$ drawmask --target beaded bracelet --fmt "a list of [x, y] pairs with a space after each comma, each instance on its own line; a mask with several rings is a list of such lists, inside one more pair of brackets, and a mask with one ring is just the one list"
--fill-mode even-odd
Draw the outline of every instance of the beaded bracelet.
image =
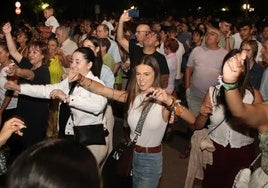
[[[175, 119], [175, 115], [177, 116], [181, 116], [181, 115], [185, 109], [185, 107], [180, 105], [179, 101], [180, 103], [180, 101], [173, 98], [171, 99], [173, 100], [171, 105], [168, 108], [171, 112], [169, 120], [169, 124], [173, 124]], [[179, 110], [179, 112], [177, 115], [177, 110]]]
[[171, 111], [174, 109], [171, 109], [175, 106], [176, 100], [175, 98], [171, 97], [172, 101], [170, 105], [166, 105], [166, 108]]

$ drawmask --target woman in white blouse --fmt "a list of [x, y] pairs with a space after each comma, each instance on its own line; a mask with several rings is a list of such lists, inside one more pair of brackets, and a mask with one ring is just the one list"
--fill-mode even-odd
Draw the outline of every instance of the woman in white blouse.
[[[73, 115], [73, 119], [69, 117], [65, 130], [65, 135], [74, 135], [73, 126], [85, 125], [100, 124], [104, 122], [103, 117], [103, 111], [105, 107], [107, 102], [106, 98], [88, 91], [77, 84], [74, 88], [72, 94], [68, 94], [70, 89], [69, 84], [68, 77], [59, 83], [46, 85], [34, 85], [24, 84], [18, 85], [13, 82], [8, 82], [5, 84], [5, 88], [15, 90], [22, 94], [34, 97], [43, 98], [47, 98], [58, 99], [65, 103], [68, 103], [69, 106]], [[94, 72], [98, 70], [94, 66], [95, 60], [95, 56], [92, 50], [86, 47], [81, 47], [74, 51], [72, 57], [72, 61], [70, 65], [70, 69], [75, 69], [79, 71], [83, 75], [88, 78], [92, 79], [103, 84], [103, 82], [99, 80], [99, 78], [94, 76]], [[92, 145], [86, 146], [91, 150], [97, 161], [99, 165], [102, 163], [107, 153], [107, 142], [106, 145]], [[106, 142], [108, 141], [106, 138]]]

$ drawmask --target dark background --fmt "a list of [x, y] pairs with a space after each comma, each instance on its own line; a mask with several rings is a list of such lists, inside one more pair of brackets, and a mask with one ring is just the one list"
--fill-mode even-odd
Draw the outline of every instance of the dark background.
[[[22, 7], [21, 6], [22, 13], [18, 16], [15, 13], [15, 4], [16, 0], [1, 0], [0, 12], [1, 16], [0, 21], [12, 20], [18, 18], [18, 17], [31, 23], [36, 23], [45, 19], [43, 16], [42, 10], [39, 5], [43, 2], [46, 2], [53, 6], [55, 10], [55, 16], [60, 20], [66, 19], [87, 18], [95, 19], [100, 18], [104, 15], [108, 15], [112, 12], [118, 13], [120, 15], [123, 10], [128, 8], [132, 5], [137, 6], [140, 11], [140, 17], [158, 18], [162, 18], [167, 15], [171, 15], [178, 19], [181, 16], [200, 14], [205, 15], [211, 14], [212, 15], [219, 15], [223, 13], [219, 10], [224, 6], [228, 6], [230, 10], [228, 13], [234, 16], [245, 16], [245, 12], [241, 10], [241, 5], [247, 1], [250, 3], [251, 7], [255, 8], [254, 13], [249, 13], [248, 16], [263, 17], [267, 15], [268, 7], [266, 0], [132, 0], [134, 1], [126, 0], [20, 0]], [[96, 4], [100, 5], [100, 15], [95, 15], [95, 6]], [[202, 7], [201, 10], [197, 11], [197, 7]]]

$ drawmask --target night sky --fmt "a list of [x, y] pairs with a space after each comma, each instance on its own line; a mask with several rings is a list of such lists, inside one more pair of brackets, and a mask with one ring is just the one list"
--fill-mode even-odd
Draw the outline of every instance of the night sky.
[[[37, 9], [37, 5], [34, 3], [49, 2], [55, 9], [56, 15], [58, 19], [87, 18], [96, 19], [95, 10], [95, 5], [98, 4], [100, 5], [101, 14], [110, 14], [111, 12], [115, 12], [119, 14], [125, 9], [126, 9], [132, 5], [139, 6], [141, 17], [148, 17], [152, 18], [155, 17], [162, 18], [167, 15], [172, 15], [176, 17], [184, 16], [190, 14], [207, 14], [218, 15], [222, 13], [219, 11], [221, 7], [230, 7], [230, 15], [237, 16], [243, 15], [245, 14], [240, 10], [241, 4], [247, 0], [226, 0], [222, 1], [218, 0], [187, 0], [185, 1], [171, 0], [100, 0], [21, 0], [22, 6], [22, 12], [19, 18], [21, 18], [33, 22], [42, 21], [43, 17], [42, 11]], [[11, 20], [19, 17], [15, 13], [15, 5], [16, 0], [1, 0], [0, 10], [1, 14], [0, 21]], [[255, 8], [255, 15], [262, 17], [266, 14], [264, 10], [268, 10], [268, 6], [263, 3], [266, 0], [248, 0], [251, 5]], [[198, 13], [197, 11], [197, 7], [203, 7]]]

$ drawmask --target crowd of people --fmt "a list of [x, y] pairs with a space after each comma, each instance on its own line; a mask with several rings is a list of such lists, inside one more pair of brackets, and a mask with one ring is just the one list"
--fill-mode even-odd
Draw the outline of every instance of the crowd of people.
[[[80, 19], [72, 22], [56, 20], [53, 7], [46, 7], [44, 11], [45, 22], [35, 26], [23, 21], [19, 23], [3, 23], [0, 34], [0, 121], [2, 129], [0, 133], [0, 147], [4, 145], [10, 149], [6, 159], [8, 169], [6, 183], [7, 187], [27, 187], [39, 182], [38, 187], [61, 187], [70, 186], [67, 181], [63, 182], [60, 177], [70, 177], [72, 187], [94, 187], [99, 188], [103, 186], [101, 174], [103, 165], [114, 147], [113, 142], [114, 116], [119, 108], [123, 107], [124, 131], [129, 136], [124, 139], [134, 140], [136, 128], [144, 108], [150, 107], [134, 149], [132, 179], [132, 188], [157, 188], [162, 177], [163, 152], [162, 143], [172, 130], [171, 125], [180, 119], [186, 122], [190, 137], [187, 146], [180, 156], [173, 157], [190, 158], [189, 167], [197, 162], [193, 145], [200, 145], [194, 139], [200, 130], [206, 130], [214, 149], [210, 156], [212, 161], [201, 169], [204, 173], [202, 188], [231, 188], [240, 169], [247, 168], [261, 151], [262, 155], [259, 180], [248, 181], [248, 187], [261, 187], [268, 182], [267, 138], [267, 106], [265, 102], [268, 98], [268, 68], [268, 20], [255, 20], [247, 18], [233, 18], [225, 15], [215, 18], [208, 16], [188, 16], [177, 19], [170, 16], [161, 20], [131, 18], [127, 10], [117, 17], [113, 15], [101, 20]], [[83, 145], [74, 142], [73, 126], [92, 125], [101, 124], [110, 132], [105, 139], [106, 145]], [[192, 183], [187, 182], [184, 188], [192, 188]], [[55, 172], [54, 181], [48, 176]]]

